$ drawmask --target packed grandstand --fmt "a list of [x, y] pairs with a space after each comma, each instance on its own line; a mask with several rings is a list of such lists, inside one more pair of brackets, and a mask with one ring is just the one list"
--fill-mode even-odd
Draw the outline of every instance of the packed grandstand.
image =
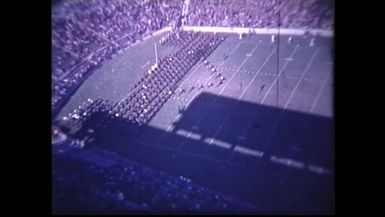
[[[145, 72], [121, 101], [117, 103], [102, 99], [89, 99], [81, 104], [75, 111], [63, 117], [62, 122], [55, 120], [52, 127], [53, 156], [53, 212], [59, 214], [87, 213], [150, 213], [155, 212], [178, 213], [192, 212], [207, 213], [264, 213], [258, 206], [235, 199], [199, 185], [185, 176], [173, 176], [138, 163], [118, 156], [99, 147], [83, 151], [78, 148], [92, 142], [91, 134], [98, 130], [105, 132], [113, 126], [124, 126], [130, 134], [149, 122], [172, 95], [178, 93], [177, 84], [198, 61], [204, 61], [204, 66], [216, 78], [215, 83], [203, 83], [185, 90], [199, 89], [205, 86], [221, 85], [228, 78], [219, 73], [211, 63], [205, 60], [226, 38], [226, 34], [214, 34], [182, 30], [181, 26], [202, 27], [230, 27], [270, 29], [275, 28], [309, 30], [315, 29], [332, 31], [334, 20], [334, 0], [113, 0], [69, 0], [58, 2], [52, 5], [52, 118], [54, 119], [72, 95], [93, 72], [102, 66], [103, 62], [125, 52], [160, 30], [167, 28], [171, 29], [160, 41], [161, 45], [175, 48], [174, 52], [157, 60], [156, 66]], [[63, 149], [56, 149], [60, 146], [67, 145], [70, 151], [64, 153]]]

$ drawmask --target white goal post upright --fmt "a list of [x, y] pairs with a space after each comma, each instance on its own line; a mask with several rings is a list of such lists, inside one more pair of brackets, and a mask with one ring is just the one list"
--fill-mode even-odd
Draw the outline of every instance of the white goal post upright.
[[158, 65], [158, 59], [157, 50], [157, 46], [156, 42], [154, 43], [155, 49], [155, 55], [156, 61], [156, 65]]

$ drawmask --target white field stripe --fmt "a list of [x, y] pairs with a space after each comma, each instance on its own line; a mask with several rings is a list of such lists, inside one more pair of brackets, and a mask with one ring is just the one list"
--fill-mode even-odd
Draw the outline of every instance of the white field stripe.
[[184, 137], [191, 137], [191, 138], [196, 140], [200, 140], [201, 137], [202, 136], [196, 133], [190, 132], [192, 131], [187, 131], [182, 129], [178, 129], [180, 130], [177, 130], [176, 134]]
[[229, 149], [231, 148], [231, 144], [228, 143], [217, 139], [211, 138], [207, 138], [203, 141], [207, 144], [210, 145], [212, 145], [210, 144], [215, 145], [222, 148]]
[[258, 151], [244, 147], [240, 146], [236, 146], [234, 149], [234, 151], [244, 154], [251, 155], [257, 157], [261, 157], [263, 156], [263, 152], [259, 151]]
[[317, 173], [323, 175], [323, 174], [327, 175], [332, 173], [331, 172], [329, 169], [324, 168], [320, 166], [312, 165], [308, 165], [308, 169], [309, 171]]
[[175, 133], [178, 135], [187, 137], [185, 136], [187, 136], [189, 132], [185, 130], [181, 129], [180, 129]]
[[198, 140], [198, 142], [201, 138], [201, 135], [197, 133], [190, 132], [190, 138], [194, 140]]
[[270, 161], [281, 164], [291, 167], [293, 167], [299, 169], [303, 169], [305, 165], [303, 162], [297, 161], [289, 158], [285, 158], [273, 156], [271, 156], [270, 159]]

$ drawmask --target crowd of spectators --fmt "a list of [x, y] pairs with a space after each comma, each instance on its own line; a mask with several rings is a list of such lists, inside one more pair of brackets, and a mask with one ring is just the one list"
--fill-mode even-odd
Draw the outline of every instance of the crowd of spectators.
[[153, 0], [149, 1], [135, 0], [116, 0], [112, 1], [102, 0], [72, 0], [54, 5], [52, 12], [52, 106], [54, 113], [60, 108], [63, 102], [94, 68], [100, 65], [103, 60], [110, 58], [113, 54], [121, 52], [127, 47], [158, 30], [173, 23], [176, 17], [180, 16], [182, 6], [184, 2], [177, 0]]
[[190, 0], [189, 2], [186, 25], [191, 26], [243, 27], [258, 28], [274, 28], [278, 27], [278, 20], [280, 17], [280, 28], [305, 28], [327, 29], [331, 30], [333, 28], [334, 6], [334, 0]]
[[75, 151], [64, 154], [56, 154], [53, 160], [53, 204], [54, 212], [70, 214], [74, 212], [81, 213], [124, 213], [147, 212], [184, 213], [188, 212], [215, 213], [232, 213], [251, 212], [256, 211], [255, 207], [196, 184], [191, 180], [183, 176], [173, 176], [169, 174], [149, 168], [121, 157], [117, 155], [99, 148], [93, 148], [91, 149]]

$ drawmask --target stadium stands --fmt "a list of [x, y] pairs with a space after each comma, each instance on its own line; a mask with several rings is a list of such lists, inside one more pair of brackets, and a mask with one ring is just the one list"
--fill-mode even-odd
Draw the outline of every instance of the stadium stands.
[[58, 155], [54, 160], [54, 188], [61, 193], [54, 196], [54, 201], [53, 205], [57, 214], [74, 213], [117, 213], [154, 212], [179, 213], [188, 211], [192, 213], [196, 212], [203, 213], [240, 213], [244, 212], [257, 211], [255, 207], [233, 199], [198, 185], [186, 177], [181, 176], [177, 177], [169, 175], [163, 172], [154, 170], [121, 157], [113, 153], [98, 148], [94, 148], [83, 152], [74, 151], [70, 154], [64, 155]]
[[146, 1], [107, 1], [98, 0], [94, 1], [68, 1], [53, 10], [52, 19], [52, 72], [53, 76], [52, 83], [52, 107], [55, 115], [65, 100], [87, 76], [92, 70], [104, 60], [111, 57], [115, 53], [124, 49], [145, 36], [168, 25], [180, 13], [183, 2], [174, 0]]
[[278, 12], [280, 12], [281, 23], [280, 27], [287, 28], [302, 28], [306, 29], [310, 28], [319, 29], [332, 29], [333, 17], [332, 4], [333, 0], [292, 0], [288, 1], [272, 0], [209, 0], [205, 1], [201, 0], [190, 0], [187, 16], [187, 21], [186, 25], [191, 26], [209, 26], [232, 27], [278, 28]]

